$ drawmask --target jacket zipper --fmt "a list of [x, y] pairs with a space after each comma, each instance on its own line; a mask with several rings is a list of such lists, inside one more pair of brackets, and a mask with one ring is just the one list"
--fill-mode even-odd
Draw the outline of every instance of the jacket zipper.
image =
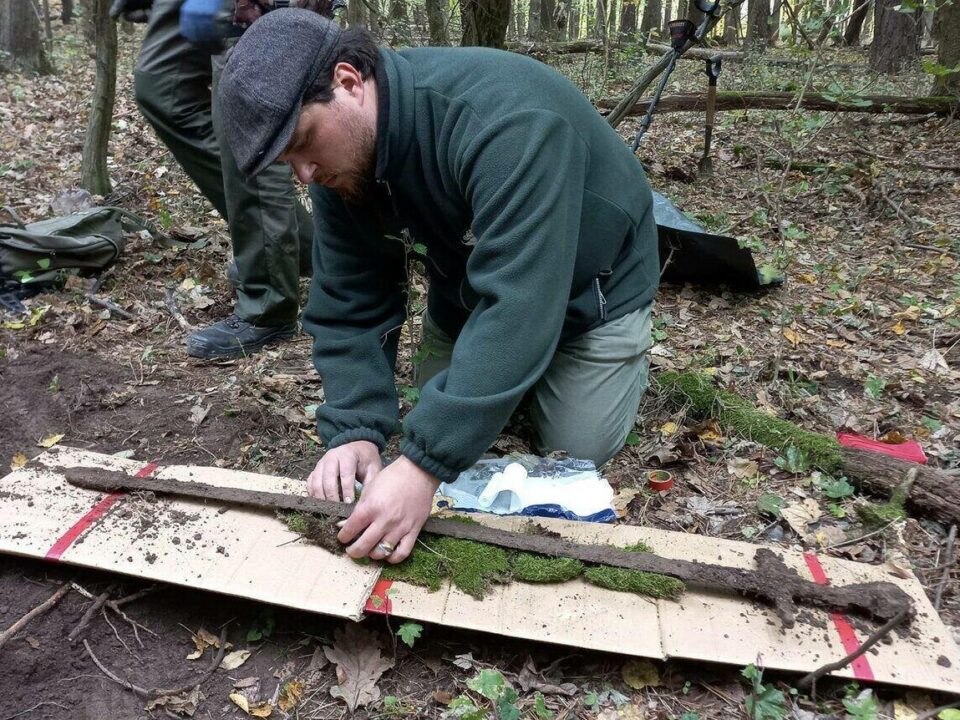
[[594, 288], [596, 293], [600, 316], [600, 320], [604, 322], [606, 321], [606, 309], [607, 301], [601, 290], [599, 277], [594, 279]]

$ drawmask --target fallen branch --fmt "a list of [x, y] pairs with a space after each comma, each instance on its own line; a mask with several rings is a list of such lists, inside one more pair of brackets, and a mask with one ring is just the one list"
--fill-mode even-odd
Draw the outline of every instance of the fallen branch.
[[136, 320], [136, 316], [113, 303], [102, 298], [92, 293], [85, 293], [84, 296], [87, 300], [93, 304], [106, 309], [112, 313], [131, 321]]
[[[514, 532], [449, 519], [429, 518], [423, 528], [426, 533], [467, 540], [553, 557], [573, 558], [583, 562], [669, 576], [710, 589], [736, 593], [760, 600], [774, 607], [786, 627], [794, 626], [795, 603], [855, 613], [886, 621], [913, 603], [907, 594], [894, 584], [887, 582], [858, 583], [845, 586], [820, 585], [802, 578], [769, 548], [759, 548], [755, 555], [756, 571], [662, 557], [648, 552], [633, 552], [606, 545], [582, 544], [565, 540], [558, 535], [532, 525], [533, 532]], [[70, 483], [83, 488], [105, 492], [137, 490], [255, 507], [261, 510], [285, 510], [337, 518], [348, 517], [356, 505], [316, 499], [312, 497], [255, 491], [161, 478], [137, 478], [118, 471], [87, 468], [63, 468], [63, 472]]]
[[74, 643], [79, 636], [87, 627], [95, 614], [107, 601], [111, 592], [117, 587], [115, 585], [111, 585], [102, 593], [98, 596], [84, 614], [76, 627], [72, 630], [68, 636], [69, 643]]
[[678, 406], [690, 406], [697, 414], [713, 417], [726, 429], [752, 441], [783, 451], [792, 446], [806, 453], [811, 463], [825, 472], [842, 474], [859, 484], [862, 491], [890, 497], [900, 488], [904, 478], [912, 469], [916, 469], [916, 479], [905, 499], [907, 508], [923, 516], [950, 523], [960, 523], [960, 484], [943, 471], [927, 466], [903, 461], [888, 455], [842, 446], [834, 437], [807, 431], [788, 421], [768, 415], [756, 409], [750, 402], [736, 394], [716, 388], [710, 377], [697, 373], [669, 373], [660, 373], [657, 379], [658, 388]]
[[896, 627], [905, 621], [913, 610], [906, 607], [874, 632], [854, 651], [836, 662], [829, 663], [804, 676], [796, 685], [799, 690], [811, 686], [811, 697], [815, 696], [816, 681], [828, 674], [844, 668], [855, 660], [888, 635]]
[[168, 287], [165, 294], [165, 305], [170, 313], [178, 323], [185, 331], [189, 332], [193, 330], [192, 326], [183, 315], [176, 303], [173, 292], [173, 289]]
[[[947, 96], [914, 97], [904, 96], [870, 95], [844, 99], [817, 93], [806, 93], [798, 105], [805, 110], [880, 114], [894, 113], [903, 114], [928, 114], [947, 115], [960, 109], [960, 105], [956, 98]], [[797, 105], [797, 95], [787, 92], [744, 92], [724, 91], [716, 94], [716, 111], [727, 111], [752, 109], [771, 110], [793, 110]], [[669, 95], [661, 98], [657, 108], [661, 112], [705, 111], [707, 94], [698, 92]], [[649, 107], [650, 99], [637, 99], [631, 107], [625, 109], [623, 116], [636, 116], [644, 114]], [[610, 110], [618, 105], [614, 98], [604, 98], [595, 103], [601, 111]]]
[[12, 625], [0, 635], [0, 649], [10, 640], [28, 625], [32, 620], [46, 612], [59, 602], [67, 593], [72, 585], [68, 582], [62, 585], [51, 597], [27, 613]]
[[152, 700], [164, 696], [173, 696], [191, 690], [195, 687], [204, 683], [210, 678], [222, 662], [226, 649], [226, 626], [221, 631], [219, 642], [219, 650], [209, 668], [199, 680], [192, 680], [183, 685], [172, 688], [165, 688], [146, 689], [126, 680], [121, 678], [107, 668], [93, 652], [87, 640], [83, 640], [83, 644], [88, 654], [101, 672], [116, 683], [146, 700]]

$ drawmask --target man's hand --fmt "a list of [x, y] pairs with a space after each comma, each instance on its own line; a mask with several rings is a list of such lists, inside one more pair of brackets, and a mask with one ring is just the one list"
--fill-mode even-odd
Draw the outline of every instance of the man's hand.
[[[405, 457], [401, 457], [366, 482], [360, 500], [352, 514], [345, 522], [338, 536], [341, 543], [349, 544], [346, 553], [355, 559], [367, 556], [376, 560], [386, 559], [392, 563], [399, 563], [408, 557], [413, 548], [419, 533], [430, 514], [433, 498], [440, 481]], [[394, 549], [386, 553], [381, 544]]]
[[333, 501], [353, 502], [355, 493], [355, 481], [365, 482], [380, 472], [382, 465], [378, 447], [370, 441], [354, 441], [334, 448], [323, 455], [308, 478], [308, 494], [318, 498]]

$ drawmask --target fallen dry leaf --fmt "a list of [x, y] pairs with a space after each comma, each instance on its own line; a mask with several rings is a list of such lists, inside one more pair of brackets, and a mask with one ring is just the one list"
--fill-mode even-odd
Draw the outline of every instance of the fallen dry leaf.
[[287, 713], [302, 702], [305, 690], [305, 684], [301, 681], [295, 679], [284, 684], [280, 692], [278, 700], [278, 708]]
[[200, 692], [200, 686], [198, 685], [191, 690], [177, 695], [164, 695], [151, 700], [147, 704], [145, 708], [148, 712], [159, 707], [163, 707], [168, 711], [180, 715], [188, 717], [192, 717], [195, 713], [200, 703], [204, 697]]
[[24, 453], [16, 453], [13, 457], [10, 464], [10, 470], [16, 470], [24, 466], [27, 462], [27, 458]]
[[39, 447], [50, 448], [57, 444], [64, 437], [64, 433], [57, 433], [55, 434], [51, 434], [45, 437], [37, 443]]
[[612, 500], [612, 505], [617, 517], [622, 518], [626, 516], [629, 505], [636, 497], [640, 491], [636, 488], [621, 488], [614, 496]]
[[822, 511], [816, 501], [811, 498], [807, 498], [800, 502], [795, 502], [781, 508], [781, 515], [795, 532], [802, 537], [807, 534], [807, 525], [818, 520], [822, 517]]
[[665, 422], [660, 428], [660, 433], [667, 435], [674, 433], [678, 430], [678, 425], [674, 422]]
[[899, 335], [903, 335], [906, 331], [906, 329], [902, 321], [903, 320], [898, 320], [892, 327], [891, 325], [891, 330], [894, 334]]
[[756, 461], [749, 460], [742, 458], [732, 458], [727, 465], [727, 469], [730, 474], [739, 479], [749, 479], [755, 477], [759, 471], [759, 467]]
[[383, 673], [394, 665], [394, 660], [382, 656], [376, 636], [358, 625], [350, 623], [334, 632], [335, 641], [333, 646], [323, 648], [327, 658], [337, 666], [337, 684], [330, 688], [331, 696], [343, 699], [352, 713], [357, 707], [365, 706], [380, 699], [380, 691], [376, 684]]
[[949, 372], [950, 368], [942, 354], [937, 349], [930, 349], [921, 359], [918, 365], [922, 368], [936, 373]]
[[190, 636], [196, 648], [195, 651], [189, 654], [186, 659], [191, 660], [195, 660], [200, 658], [207, 647], [219, 647], [219, 638], [202, 628]]
[[801, 337], [798, 332], [790, 328], [783, 328], [783, 336], [794, 346], [798, 346], [802, 341]]
[[233, 670], [244, 664], [251, 654], [251, 651], [247, 650], [237, 650], [229, 653], [222, 659], [219, 668], [226, 670]]

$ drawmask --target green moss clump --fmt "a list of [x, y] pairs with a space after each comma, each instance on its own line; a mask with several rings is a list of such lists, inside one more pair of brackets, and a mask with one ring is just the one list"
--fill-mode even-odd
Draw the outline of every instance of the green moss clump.
[[455, 587], [480, 600], [488, 590], [491, 583], [508, 580], [509, 566], [507, 552], [502, 548], [472, 541], [424, 534], [409, 557], [404, 561], [395, 565], [384, 564], [381, 576], [386, 579], [403, 581], [426, 587], [434, 591], [440, 589], [444, 578], [448, 578]]
[[406, 582], [412, 584], [426, 587], [434, 592], [440, 589], [445, 575], [438, 555], [418, 545], [406, 560], [397, 564], [384, 563], [381, 572], [381, 578], [389, 580]]
[[482, 598], [492, 582], [505, 580], [508, 576], [509, 568], [507, 553], [502, 547], [471, 541], [446, 537], [438, 537], [428, 544], [432, 550], [439, 554], [441, 566], [444, 572], [458, 589], [478, 599]]
[[627, 546], [623, 549], [629, 552], [645, 552], [649, 553], [652, 552], [652, 548], [643, 541], [638, 541], [637, 543]]
[[905, 519], [907, 515], [905, 505], [908, 493], [908, 487], [899, 487], [893, 491], [889, 500], [884, 503], [873, 503], [865, 502], [855, 506], [856, 512], [862, 523], [869, 528], [877, 528], [896, 521]]
[[715, 418], [723, 427], [735, 431], [742, 437], [785, 452], [788, 447], [793, 446], [805, 453], [813, 465], [828, 473], [833, 474], [841, 470], [842, 463], [841, 446], [834, 438], [803, 430], [794, 424], [759, 411], [745, 399], [733, 393], [721, 390], [715, 387], [710, 377], [701, 373], [687, 373], [665, 372], [657, 377], [658, 387], [679, 404], [689, 404], [699, 414]]
[[511, 560], [512, 578], [525, 582], [536, 583], [559, 583], [571, 580], [581, 575], [584, 568], [583, 563], [573, 558], [555, 558], [529, 553], [516, 553]]
[[343, 554], [345, 549], [338, 539], [339, 529], [336, 525], [336, 519], [322, 516], [316, 516], [308, 513], [288, 512], [279, 512], [278, 516], [287, 526], [289, 530], [336, 554]]
[[639, 571], [607, 566], [595, 566], [587, 569], [584, 573], [584, 577], [588, 582], [607, 589], [625, 592], [631, 592], [655, 598], [668, 598], [673, 599], [684, 593], [685, 587], [682, 581], [667, 576]]

